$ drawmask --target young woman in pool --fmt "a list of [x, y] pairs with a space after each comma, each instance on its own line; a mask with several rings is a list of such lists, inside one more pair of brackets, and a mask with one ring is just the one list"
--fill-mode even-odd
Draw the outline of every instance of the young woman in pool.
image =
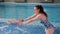
[[34, 12], [35, 12], [33, 16], [32, 14], [32, 16], [27, 18], [25, 22], [21, 22], [24, 24], [21, 25], [23, 25], [26, 24], [24, 25], [31, 23], [33, 21], [37, 20], [41, 20], [41, 23], [45, 26], [45, 30], [46, 34], [54, 34], [54, 27], [48, 20], [48, 16], [44, 11], [42, 6], [40, 5], [38, 5], [34, 7]]
[[25, 25], [31, 23], [33, 21], [37, 20], [41, 20], [41, 23], [45, 26], [45, 30], [46, 34], [54, 34], [54, 27], [48, 20], [48, 16], [44, 11], [42, 6], [40, 5], [38, 5], [34, 7], [34, 12], [35, 12], [33, 16], [32, 14], [32, 16], [27, 18], [25, 21], [25, 22], [21, 20], [20, 21], [19, 23], [22, 25]]

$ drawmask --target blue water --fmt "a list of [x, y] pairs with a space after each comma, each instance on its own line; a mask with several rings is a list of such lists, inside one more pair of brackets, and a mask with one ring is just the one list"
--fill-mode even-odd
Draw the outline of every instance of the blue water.
[[60, 4], [39, 4], [41, 3], [36, 4], [24, 3], [10, 3], [6, 2], [8, 3], [0, 3], [0, 18], [4, 18], [2, 19], [0, 19], [0, 34], [45, 34], [45, 30], [44, 32], [45, 27], [40, 23], [40, 20], [34, 21], [35, 22], [28, 24], [30, 25], [25, 25], [21, 26], [16, 24], [17, 25], [10, 25], [6, 23], [8, 23], [8, 19], [13, 19], [11, 18], [16, 19], [22, 19], [20, 18], [24, 19], [27, 18], [27, 17], [32, 15], [34, 13], [34, 9], [33, 9], [35, 5], [42, 5], [45, 11], [48, 15], [49, 18], [48, 18], [53, 25], [55, 26], [55, 30], [54, 34], [60, 34], [60, 25], [59, 27], [60, 23]]
[[[43, 29], [45, 29], [43, 25], [39, 24], [32, 24], [20, 26], [18, 25], [10, 25], [5, 22], [0, 22], [0, 34], [45, 34], [45, 30]], [[56, 22], [55, 24], [53, 23], [55, 26], [55, 30], [54, 34], [60, 34], [60, 29], [59, 24], [60, 26], [59, 22], [58, 25]], [[35, 22], [34, 21], [34, 23], [35, 23]]]

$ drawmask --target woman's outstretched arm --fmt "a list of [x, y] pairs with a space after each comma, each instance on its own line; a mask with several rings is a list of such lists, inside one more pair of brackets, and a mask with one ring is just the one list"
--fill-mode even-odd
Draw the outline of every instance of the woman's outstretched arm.
[[28, 20], [22, 23], [24, 24], [21, 25], [25, 25], [31, 23], [31, 22], [39, 19], [40, 15], [39, 15], [35, 16], [35, 17]]

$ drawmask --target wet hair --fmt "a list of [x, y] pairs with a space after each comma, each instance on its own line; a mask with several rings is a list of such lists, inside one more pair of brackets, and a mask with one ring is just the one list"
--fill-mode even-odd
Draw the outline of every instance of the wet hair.
[[44, 10], [42, 6], [43, 5], [38, 5], [34, 6], [38, 9], [39, 9], [39, 13], [41, 13], [45, 15], [47, 17], [48, 17], [46, 13], [45, 11], [44, 13]]

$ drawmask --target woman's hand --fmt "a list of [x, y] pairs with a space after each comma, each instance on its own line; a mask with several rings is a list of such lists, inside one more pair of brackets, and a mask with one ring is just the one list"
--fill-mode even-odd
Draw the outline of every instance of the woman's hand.
[[18, 22], [20, 26], [21, 25], [23, 24], [21, 23], [25, 21], [22, 19], [16, 20], [17, 24]]

